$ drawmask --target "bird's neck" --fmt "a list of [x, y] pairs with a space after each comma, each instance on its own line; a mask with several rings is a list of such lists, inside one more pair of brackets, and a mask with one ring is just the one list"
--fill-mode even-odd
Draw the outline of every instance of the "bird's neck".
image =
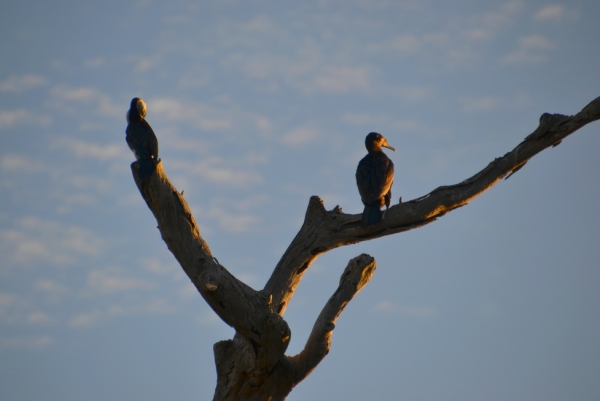
[[129, 121], [138, 121], [142, 120], [142, 118], [136, 110], [133, 110], [131, 109], [130, 108], [128, 118], [129, 116]]

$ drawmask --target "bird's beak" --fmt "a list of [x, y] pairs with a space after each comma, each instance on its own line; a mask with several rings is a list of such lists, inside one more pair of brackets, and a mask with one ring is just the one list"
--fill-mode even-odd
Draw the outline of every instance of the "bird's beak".
[[387, 145], [387, 141], [386, 143], [381, 145], [382, 146], [391, 150], [395, 152], [396, 152], [395, 148], [394, 148], [388, 144]]

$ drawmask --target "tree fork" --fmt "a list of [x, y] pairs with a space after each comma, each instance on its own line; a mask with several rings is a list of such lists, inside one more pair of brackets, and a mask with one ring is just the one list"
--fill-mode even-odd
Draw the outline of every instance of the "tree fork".
[[438, 187], [425, 196], [390, 207], [379, 224], [368, 227], [360, 227], [360, 214], [345, 214], [339, 206], [327, 212], [321, 199], [316, 196], [310, 198], [303, 225], [279, 261], [263, 290], [256, 291], [236, 278], [223, 267], [213, 255], [203, 238], [185, 199], [170, 182], [160, 160], [150, 177], [142, 179], [139, 175], [139, 161], [131, 164], [132, 173], [138, 189], [157, 221], [161, 236], [203, 298], [221, 319], [237, 331], [233, 339], [219, 342], [214, 345], [217, 380], [214, 400], [284, 400], [294, 386], [310, 374], [329, 351], [335, 322], [349, 301], [363, 288], [373, 275], [376, 263], [373, 257], [363, 254], [351, 260], [342, 275], [339, 286], [319, 315], [303, 351], [291, 358], [285, 355], [292, 333], [282, 316], [305, 272], [319, 255], [335, 248], [406, 231], [426, 225], [449, 212], [464, 205], [499, 182], [503, 178], [508, 178], [524, 166], [530, 158], [548, 147], [557, 146], [566, 137], [587, 124], [600, 119], [600, 96], [574, 116], [546, 113], [541, 116], [539, 127], [512, 151], [493, 161], [481, 171], [458, 184]]

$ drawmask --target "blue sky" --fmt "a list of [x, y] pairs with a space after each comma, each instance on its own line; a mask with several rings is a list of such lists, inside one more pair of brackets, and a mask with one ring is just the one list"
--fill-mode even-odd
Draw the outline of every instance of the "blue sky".
[[[535, 128], [542, 112], [574, 114], [600, 94], [600, 4], [596, 1], [403, 1], [379, 0], [279, 2], [235, 1], [205, 2], [140, 0], [134, 2], [8, 1], [0, 11], [0, 303], [0, 398], [4, 400], [211, 400], [216, 377], [211, 345], [234, 334], [203, 302], [162, 241], [155, 222], [136, 189], [128, 166], [134, 159], [125, 142], [125, 115], [132, 97], [141, 96], [148, 104], [147, 119], [157, 134], [165, 170], [179, 190], [184, 190], [204, 237], [221, 263], [252, 287], [260, 289], [300, 226], [310, 195], [321, 195], [328, 210], [339, 204], [349, 214], [363, 210], [353, 177], [357, 163], [365, 153], [364, 136], [371, 131], [383, 133], [398, 152], [389, 154], [396, 166], [393, 201], [417, 198], [439, 186], [459, 183], [514, 147]], [[594, 123], [531, 160], [521, 171], [470, 203], [425, 228], [332, 251], [318, 259], [305, 276], [285, 315], [293, 334], [288, 354], [299, 353], [321, 308], [333, 292], [348, 260], [366, 251], [379, 261], [374, 278], [344, 311], [335, 330], [330, 355], [291, 394], [288, 400], [597, 400], [600, 396], [600, 246], [599, 123]]]

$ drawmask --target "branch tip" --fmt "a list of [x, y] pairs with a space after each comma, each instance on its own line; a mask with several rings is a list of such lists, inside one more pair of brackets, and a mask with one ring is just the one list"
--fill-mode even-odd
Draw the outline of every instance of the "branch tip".
[[305, 216], [305, 222], [313, 219], [314, 218], [321, 218], [325, 216], [327, 212], [326, 211], [323, 200], [318, 196], [311, 196], [307, 209]]

